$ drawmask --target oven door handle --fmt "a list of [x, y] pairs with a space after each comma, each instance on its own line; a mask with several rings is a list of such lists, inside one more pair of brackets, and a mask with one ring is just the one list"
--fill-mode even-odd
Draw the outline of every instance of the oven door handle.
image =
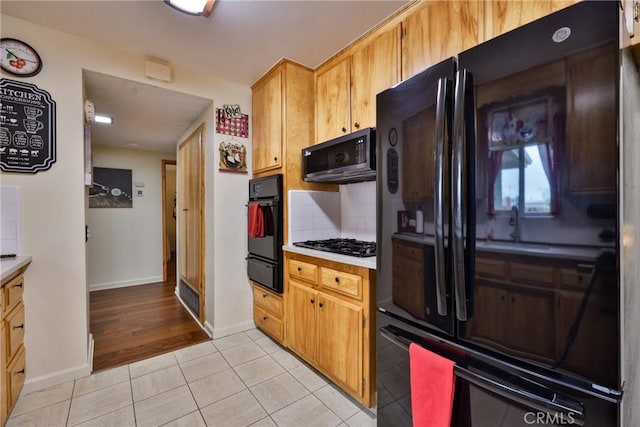
[[556, 419], [571, 421], [571, 424], [584, 425], [584, 409], [580, 403], [564, 397], [554, 392], [549, 391], [553, 398], [551, 399], [526, 390], [517, 388], [478, 374], [471, 371], [458, 365], [454, 365], [454, 372], [457, 377], [463, 379], [470, 383], [510, 400], [515, 401], [526, 406], [537, 410], [549, 414]]
[[246, 261], [250, 261], [255, 262], [264, 266], [268, 268], [275, 268], [277, 264], [273, 264], [266, 262], [254, 257], [249, 256], [245, 258]]

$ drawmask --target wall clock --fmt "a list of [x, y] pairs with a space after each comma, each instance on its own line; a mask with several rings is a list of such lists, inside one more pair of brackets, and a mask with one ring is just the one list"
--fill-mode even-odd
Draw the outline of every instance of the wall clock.
[[0, 38], [0, 65], [2, 70], [15, 76], [26, 77], [34, 76], [40, 72], [42, 67], [42, 62], [40, 57], [36, 50], [23, 41], [11, 38]]

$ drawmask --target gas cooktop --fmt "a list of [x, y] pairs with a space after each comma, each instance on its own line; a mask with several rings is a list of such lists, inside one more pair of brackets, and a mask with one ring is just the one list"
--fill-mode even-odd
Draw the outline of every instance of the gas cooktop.
[[310, 240], [302, 242], [296, 242], [292, 245], [301, 247], [357, 257], [371, 257], [376, 255], [376, 242], [367, 242], [354, 239], [338, 238], [333, 239], [317, 240]]

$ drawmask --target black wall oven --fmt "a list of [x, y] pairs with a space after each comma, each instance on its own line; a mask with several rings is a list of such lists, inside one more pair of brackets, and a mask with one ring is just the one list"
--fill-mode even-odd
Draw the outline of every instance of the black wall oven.
[[[283, 289], [282, 273], [283, 269], [283, 253], [282, 249], [283, 239], [282, 174], [249, 180], [248, 221], [247, 235], [248, 241], [247, 272], [250, 280], [274, 292], [282, 293]], [[252, 227], [259, 218], [263, 228], [257, 232]]]

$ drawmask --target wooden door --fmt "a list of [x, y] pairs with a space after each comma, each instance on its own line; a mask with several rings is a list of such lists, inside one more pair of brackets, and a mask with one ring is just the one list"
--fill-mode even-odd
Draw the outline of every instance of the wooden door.
[[287, 334], [288, 346], [301, 355], [310, 361], [314, 361], [316, 356], [316, 338], [317, 340], [316, 308], [318, 301], [317, 292], [310, 288], [289, 280], [288, 297]]
[[512, 30], [542, 17], [550, 14], [573, 4], [580, 0], [561, 0], [541, 1], [519, 0], [494, 0], [490, 1], [481, 1], [480, 5], [484, 10], [482, 22], [481, 36], [480, 43]]
[[[501, 287], [495, 286], [490, 282], [476, 278], [474, 312], [473, 318], [469, 320], [469, 333], [468, 338], [478, 342], [489, 341], [493, 344], [499, 344], [504, 345], [507, 340], [507, 330], [509, 327], [509, 312], [507, 302], [507, 291]], [[481, 319], [480, 323], [475, 319]]]
[[433, 65], [464, 50], [474, 46], [478, 43], [478, 1], [430, 1], [410, 15], [402, 23], [402, 81]]
[[363, 396], [362, 375], [363, 308], [347, 302], [319, 292], [318, 297], [318, 342], [317, 363], [322, 369], [340, 382], [358, 396]]
[[327, 69], [323, 70], [316, 75], [316, 141], [319, 143], [345, 134], [350, 132], [350, 71], [350, 58], [346, 58]]
[[[619, 341], [616, 333], [618, 329], [617, 306], [616, 298], [593, 292], [590, 296], [581, 320], [578, 325], [577, 334], [569, 349], [567, 357], [561, 367], [587, 375], [600, 375], [595, 380], [608, 385], [612, 385], [616, 382], [617, 350], [619, 346]], [[584, 292], [563, 292], [559, 297], [558, 309], [557, 348], [557, 354], [559, 359], [567, 345], [567, 337], [571, 328], [575, 321], [584, 296]], [[599, 369], [593, 370], [596, 365]]]
[[402, 182], [403, 200], [408, 201], [425, 201], [433, 198], [434, 168], [435, 116], [436, 112], [433, 106], [403, 121], [402, 154], [401, 166], [402, 172]]
[[178, 260], [179, 276], [181, 280], [188, 284], [190, 288], [200, 296], [200, 319], [204, 321], [204, 281], [203, 258], [204, 253], [203, 222], [204, 179], [203, 163], [204, 125], [202, 125], [180, 144], [178, 151], [177, 169], [178, 181], [178, 203], [177, 207], [178, 225]]
[[553, 291], [543, 291], [531, 289], [518, 289], [512, 288], [508, 294], [509, 314], [509, 329], [515, 332], [508, 335], [508, 344], [509, 348], [522, 352], [533, 358], [543, 359], [547, 361], [552, 361], [555, 355], [554, 328], [555, 323], [554, 296]]
[[259, 86], [254, 88], [252, 96], [253, 122], [253, 142], [252, 146], [253, 162], [253, 172], [256, 173], [280, 167], [282, 159], [283, 82], [284, 73], [280, 67], [274, 71], [272, 75]]
[[351, 59], [351, 131], [356, 131], [363, 128], [376, 126], [376, 94], [390, 87], [399, 81], [399, 53], [400, 27], [396, 26], [390, 30], [384, 32], [368, 43], [354, 52]]
[[569, 175], [569, 190], [573, 193], [590, 193], [615, 192], [616, 186], [617, 143], [616, 97], [615, 77], [618, 70], [617, 53], [613, 44], [595, 49], [570, 57], [567, 62], [567, 126], [566, 143], [569, 156], [566, 168]]

